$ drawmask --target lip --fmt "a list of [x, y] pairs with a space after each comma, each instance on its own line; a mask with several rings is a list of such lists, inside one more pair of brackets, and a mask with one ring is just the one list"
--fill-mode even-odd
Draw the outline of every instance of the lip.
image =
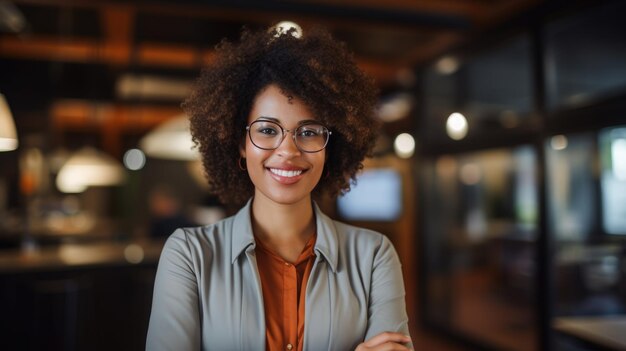
[[[291, 166], [281, 166], [279, 167], [266, 167], [266, 170], [272, 178], [281, 184], [290, 185], [296, 183], [301, 179], [308, 170], [303, 168]], [[303, 171], [298, 175], [289, 177], [280, 175], [275, 173], [269, 169], [278, 169], [282, 171]]]

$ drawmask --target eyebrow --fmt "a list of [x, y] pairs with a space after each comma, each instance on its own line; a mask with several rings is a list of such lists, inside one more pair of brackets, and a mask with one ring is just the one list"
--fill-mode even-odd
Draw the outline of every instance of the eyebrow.
[[[257, 120], [266, 120], [274, 122], [280, 125], [282, 125], [279, 119], [271, 117], [264, 116], [260, 116]], [[312, 123], [319, 123], [317, 120], [309, 119], [305, 120], [302, 120], [298, 122], [298, 126], [307, 124]]]

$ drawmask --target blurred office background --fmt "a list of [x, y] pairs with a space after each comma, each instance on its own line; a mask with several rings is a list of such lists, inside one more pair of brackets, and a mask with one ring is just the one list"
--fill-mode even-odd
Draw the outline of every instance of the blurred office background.
[[0, 350], [136, 350], [144, 348], [156, 265], [164, 239], [178, 226], [212, 223], [234, 212], [208, 194], [180, 106], [202, 65], [211, 63], [214, 47], [222, 38], [237, 39], [243, 25], [256, 30], [286, 20], [295, 22], [305, 31], [314, 26], [324, 27], [354, 51], [357, 63], [376, 80], [381, 92], [377, 116], [385, 123], [377, 146], [352, 192], [336, 201], [324, 201], [322, 206], [332, 217], [386, 233], [395, 244], [403, 264], [412, 332], [417, 350], [626, 350], [626, 30], [625, 1], [455, 0], [240, 1], [182, 0], [101, 1], [0, 0], [0, 154]]

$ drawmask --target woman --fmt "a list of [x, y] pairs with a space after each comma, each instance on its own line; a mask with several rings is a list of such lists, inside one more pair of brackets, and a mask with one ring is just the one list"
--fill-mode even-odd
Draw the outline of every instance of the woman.
[[248, 202], [236, 215], [210, 226], [180, 229], [173, 233], [165, 244], [158, 267], [147, 344], [149, 350], [405, 350], [410, 347], [401, 268], [396, 252], [387, 238], [378, 233], [333, 221], [321, 212], [311, 197], [326, 193], [333, 197], [347, 190], [374, 143], [378, 126], [372, 118], [375, 100], [375, 86], [358, 69], [344, 47], [325, 33], [310, 33], [300, 36], [292, 29], [286, 33], [274, 30], [254, 33], [245, 32], [238, 44], [222, 43], [218, 48], [215, 62], [203, 72], [193, 93], [182, 105], [191, 117], [191, 132], [200, 152], [212, 190], [226, 203]]

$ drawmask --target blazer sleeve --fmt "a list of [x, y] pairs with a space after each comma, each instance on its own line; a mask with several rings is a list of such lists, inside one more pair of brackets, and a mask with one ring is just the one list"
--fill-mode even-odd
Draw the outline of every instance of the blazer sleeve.
[[156, 275], [153, 296], [153, 300], [145, 350], [152, 351], [170, 350], [175, 351], [200, 350], [201, 340], [198, 294], [198, 287], [192, 258], [186, 234], [182, 229], [178, 229], [167, 240], [161, 254]]
[[409, 336], [408, 317], [406, 312], [405, 297], [405, 291], [400, 261], [394, 247], [386, 236], [381, 235], [382, 241], [374, 257], [373, 263], [369, 303], [368, 304], [368, 325], [365, 337], [365, 341], [383, 332], [398, 332]]

